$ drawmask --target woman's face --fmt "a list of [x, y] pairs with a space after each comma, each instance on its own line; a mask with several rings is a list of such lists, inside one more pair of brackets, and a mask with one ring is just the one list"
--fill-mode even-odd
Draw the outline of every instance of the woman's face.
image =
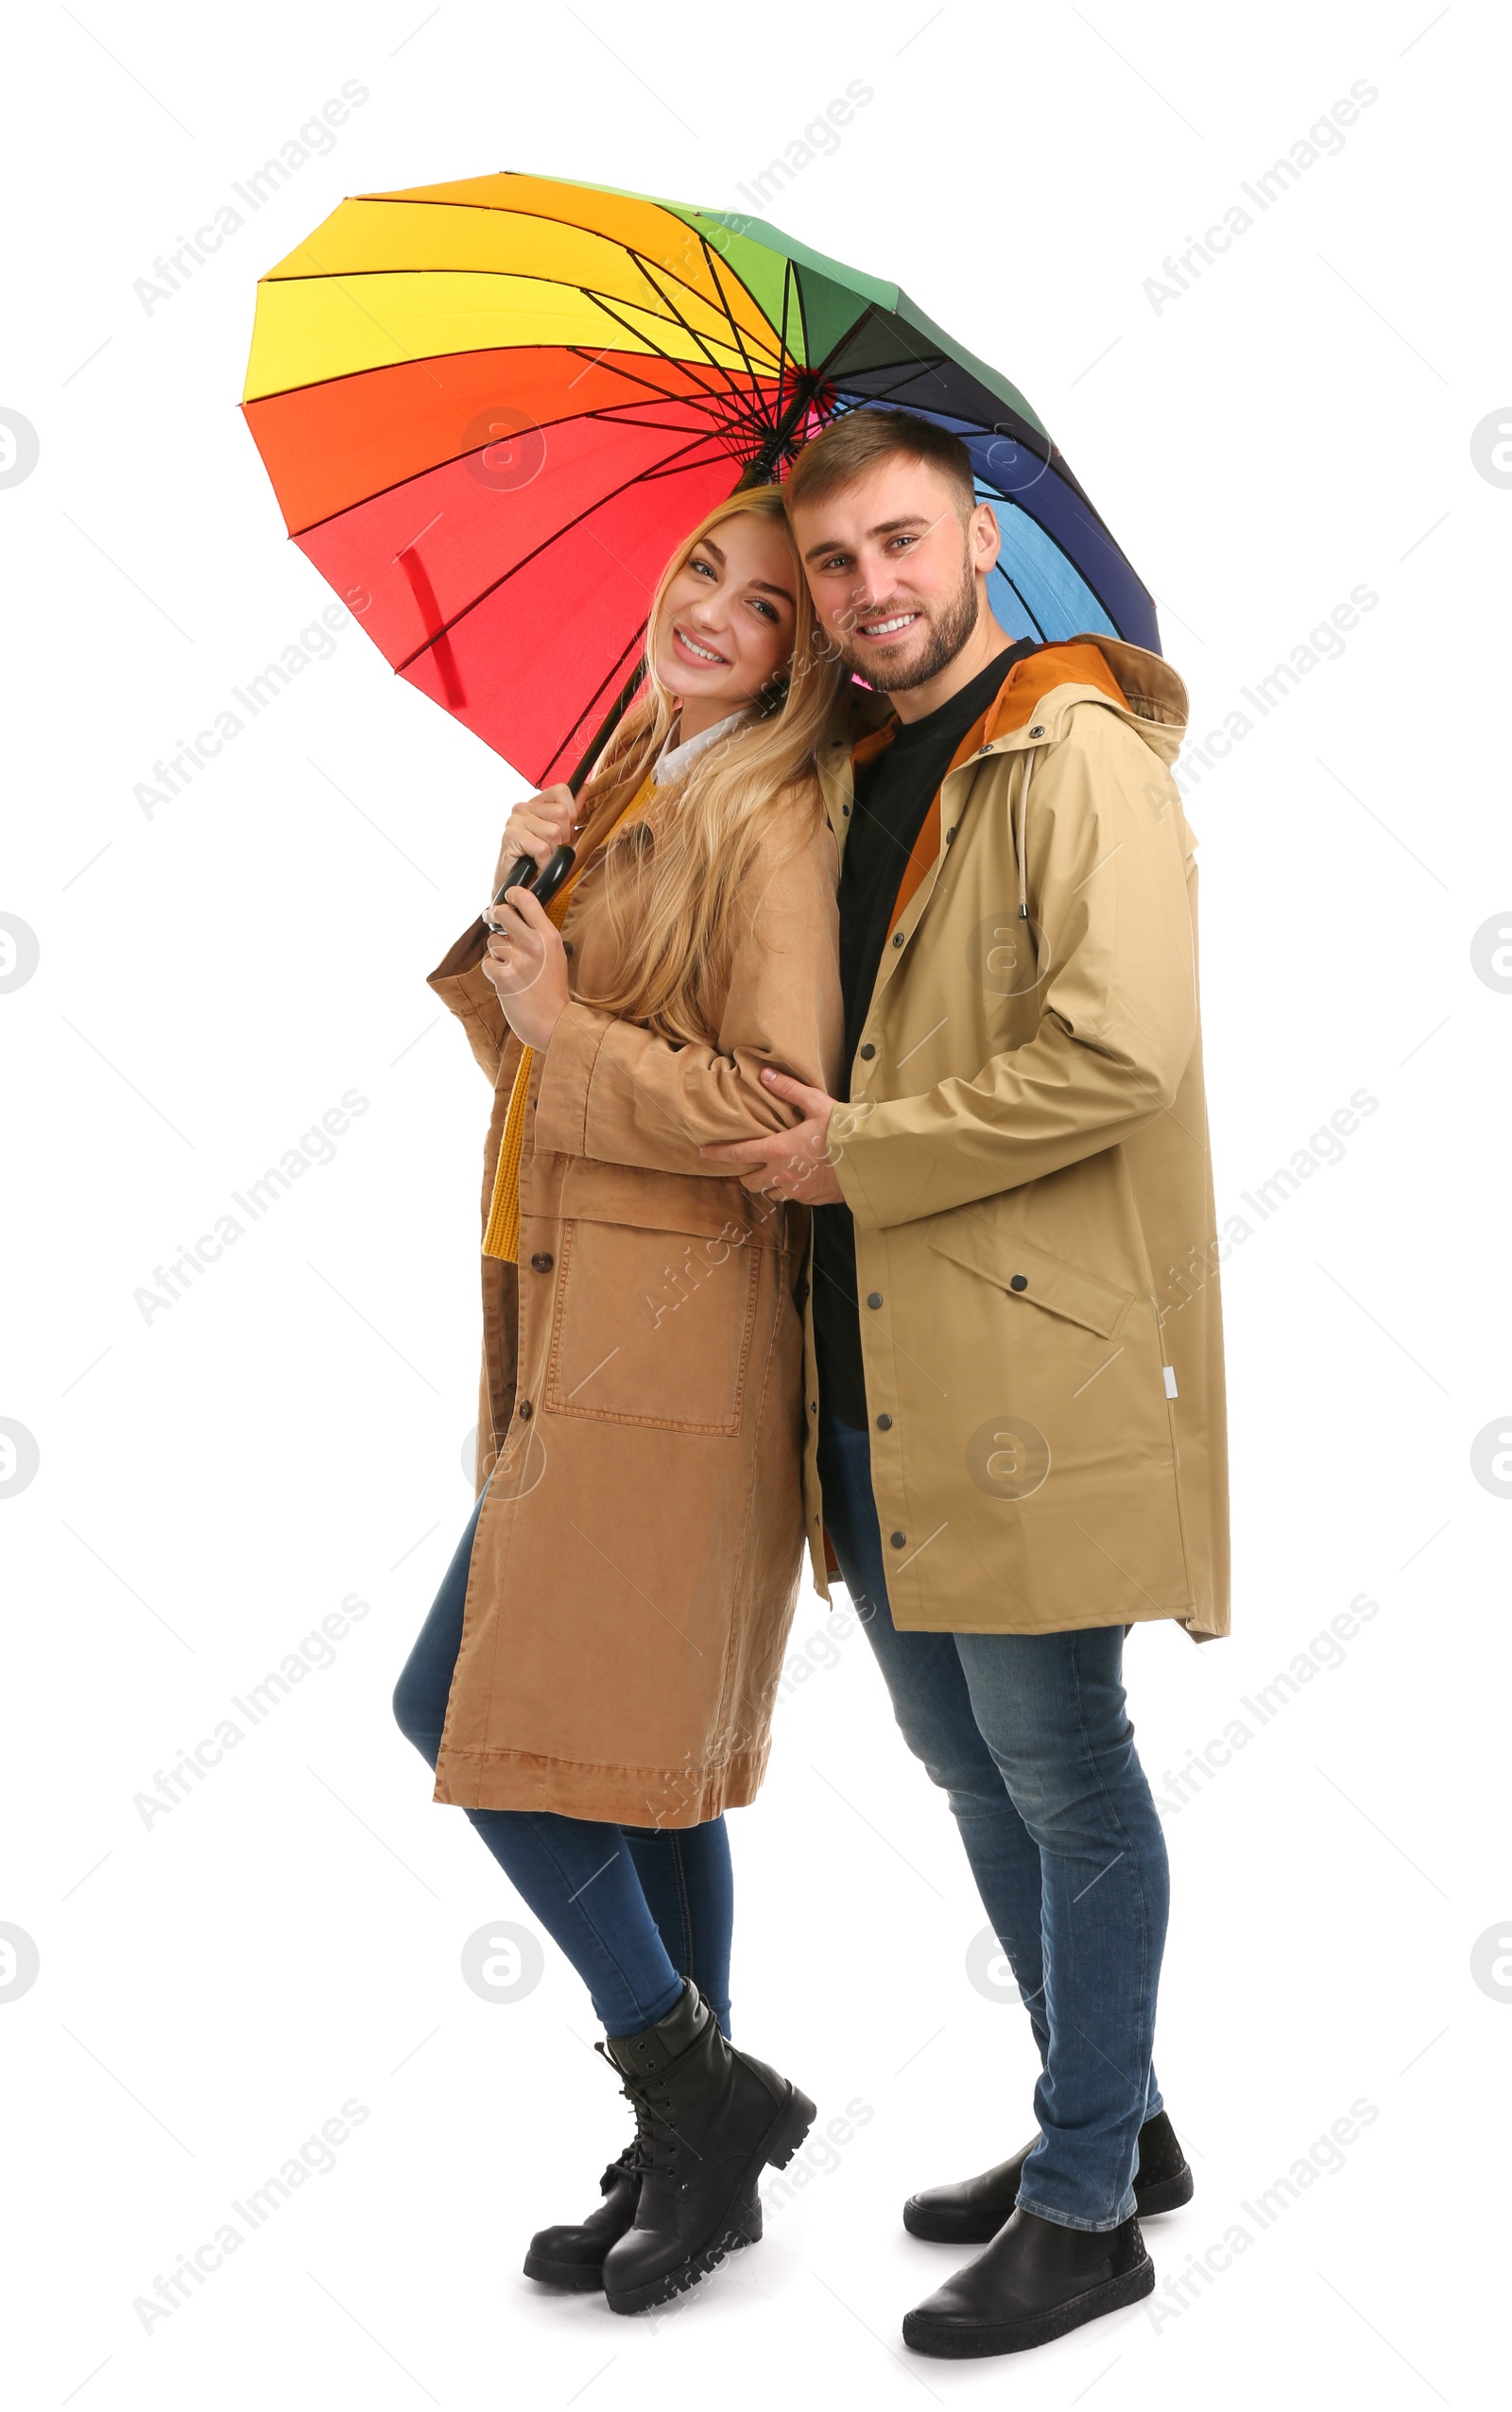
[[681, 703], [685, 733], [691, 717], [707, 727], [753, 699], [790, 662], [794, 642], [798, 570], [784, 527], [745, 510], [722, 521], [697, 543], [667, 591], [653, 646], [655, 668], [662, 683]]

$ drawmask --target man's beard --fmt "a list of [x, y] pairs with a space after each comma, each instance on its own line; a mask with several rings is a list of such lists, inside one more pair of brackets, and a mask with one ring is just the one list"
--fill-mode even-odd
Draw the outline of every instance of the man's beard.
[[938, 617], [928, 622], [929, 637], [922, 654], [909, 666], [890, 670], [874, 659], [864, 659], [854, 645], [842, 646], [839, 657], [844, 667], [858, 674], [880, 692], [912, 689], [936, 677], [954, 661], [974, 632], [979, 615], [975, 576], [969, 562], [963, 565], [962, 585]]

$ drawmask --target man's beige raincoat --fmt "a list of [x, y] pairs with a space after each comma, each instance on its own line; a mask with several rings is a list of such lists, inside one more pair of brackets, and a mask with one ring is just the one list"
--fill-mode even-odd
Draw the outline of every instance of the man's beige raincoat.
[[[1187, 720], [1183, 682], [1158, 656], [1112, 639], [1080, 637], [1022, 659], [957, 753], [909, 861], [844, 1106], [831, 1120], [831, 1156], [853, 1217], [873, 1484], [892, 1615], [900, 1629], [1031, 1632], [1175, 1617], [1197, 1639], [1228, 1630], [1228, 1534], [1224, 1388], [1213, 1207], [1198, 1014], [1194, 845], [1170, 772]], [[816, 1581], [827, 1594], [822, 1501], [816, 1463], [817, 1386], [809, 1327], [805, 1517]], [[820, 766], [832, 827], [843, 850], [851, 801], [852, 741], [842, 735], [823, 748]], [[892, 715], [878, 698], [861, 749], [887, 743]]]

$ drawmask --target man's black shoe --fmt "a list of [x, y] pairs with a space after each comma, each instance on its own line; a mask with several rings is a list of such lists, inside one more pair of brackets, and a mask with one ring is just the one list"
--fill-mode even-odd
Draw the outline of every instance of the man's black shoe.
[[1157, 2280], [1135, 2216], [1109, 2231], [1088, 2231], [1057, 2225], [1016, 2209], [987, 2249], [903, 2318], [902, 2338], [915, 2351], [937, 2357], [965, 2359], [1030, 2350], [1152, 2293]]
[[[924, 2191], [909, 2199], [902, 2211], [903, 2223], [907, 2231], [924, 2240], [960, 2245], [989, 2242], [1015, 2209], [1023, 2165], [1038, 2137], [1010, 2159], [975, 2178]], [[1177, 2209], [1193, 2198], [1194, 2178], [1166, 2112], [1162, 2110], [1142, 2127], [1134, 2182], [1136, 2214], [1143, 2218]]]

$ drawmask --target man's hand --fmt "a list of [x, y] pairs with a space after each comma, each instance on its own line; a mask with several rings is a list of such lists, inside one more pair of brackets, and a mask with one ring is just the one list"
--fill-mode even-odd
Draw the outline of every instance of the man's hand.
[[496, 916], [479, 967], [494, 988], [507, 1019], [524, 1044], [539, 1051], [548, 1045], [557, 1022], [570, 998], [566, 956], [560, 934], [537, 898], [525, 887], [511, 888], [501, 904], [488, 909]]
[[700, 1156], [725, 1159], [742, 1165], [741, 1182], [748, 1190], [769, 1197], [812, 1205], [844, 1203], [844, 1194], [828, 1160], [827, 1140], [830, 1120], [838, 1100], [768, 1066], [760, 1075], [765, 1085], [779, 1097], [799, 1109], [803, 1118], [797, 1126], [747, 1142], [700, 1146]]

